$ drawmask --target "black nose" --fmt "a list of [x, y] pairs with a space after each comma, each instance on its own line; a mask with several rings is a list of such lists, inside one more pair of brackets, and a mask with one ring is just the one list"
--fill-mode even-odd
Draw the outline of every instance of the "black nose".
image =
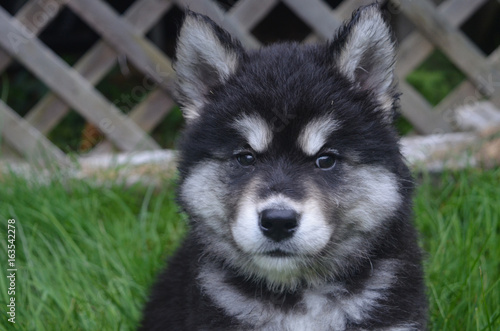
[[296, 230], [298, 226], [298, 214], [294, 210], [286, 209], [266, 209], [261, 212], [260, 215], [259, 225], [261, 230], [265, 236], [277, 242], [283, 240], [292, 236]]

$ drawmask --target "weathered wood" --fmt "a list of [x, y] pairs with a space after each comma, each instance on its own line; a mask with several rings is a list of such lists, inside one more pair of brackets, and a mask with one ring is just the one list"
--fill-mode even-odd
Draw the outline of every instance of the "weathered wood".
[[[25, 27], [4, 13], [0, 6], [0, 44], [7, 52], [0, 50], [0, 72], [10, 64], [11, 53], [15, 55], [18, 61], [43, 81], [53, 92], [41, 100], [25, 117], [38, 134], [49, 132], [67, 113], [70, 107], [74, 108], [88, 120], [98, 126], [120, 149], [131, 150], [138, 148], [137, 143], [147, 137], [147, 149], [158, 147], [144, 131], [150, 131], [167, 114], [173, 103], [169, 95], [170, 90], [169, 79], [173, 74], [169, 60], [150, 42], [143, 36], [164, 14], [173, 2], [208, 15], [243, 43], [248, 48], [257, 48], [261, 44], [249, 31], [276, 6], [279, 0], [240, 0], [226, 13], [212, 0], [137, 0], [122, 18], [102, 0], [69, 0], [68, 6], [103, 36], [103, 41], [94, 47], [71, 69], [36, 39], [36, 35], [58, 12], [68, 0], [31, 0], [15, 15]], [[417, 131], [424, 133], [447, 132], [452, 130], [454, 106], [481, 99], [484, 95], [491, 96], [491, 101], [498, 105], [500, 101], [500, 68], [499, 61], [500, 47], [487, 59], [457, 28], [488, 0], [447, 0], [437, 7], [433, 6], [430, 1], [390, 0], [392, 4], [399, 4], [388, 8], [394, 13], [400, 11], [414, 22], [421, 33], [413, 32], [400, 44], [400, 57], [397, 72], [403, 94], [401, 102], [403, 113], [414, 125]], [[405, 80], [406, 75], [427, 57], [436, 44], [469, 78], [444, 99], [434, 110]], [[99, 81], [115, 64], [118, 55], [129, 60], [148, 77], [147, 91], [155, 90], [126, 117], [117, 108], [93, 89], [92, 85]], [[283, 0], [282, 2], [315, 31], [306, 40], [330, 39], [339, 24], [350, 17], [352, 11], [374, 0], [345, 0], [333, 10], [321, 0]], [[112, 150], [111, 142], [105, 141], [94, 150]], [[28, 123], [22, 120], [25, 130]]]
[[477, 101], [479, 102], [470, 103], [462, 105], [455, 110], [454, 115], [455, 116], [458, 128], [462, 131], [483, 131], [494, 126], [500, 126], [500, 109], [499, 109], [489, 101]]
[[408, 163], [412, 165], [415, 169], [420, 169], [433, 172], [437, 172], [441, 171], [445, 168], [451, 168], [458, 169], [477, 165], [474, 159], [464, 152], [480, 140], [475, 133], [450, 133], [446, 134], [436, 134], [424, 136], [406, 137], [401, 140], [401, 147], [402, 153]]
[[[156, 149], [160, 147], [132, 121], [125, 116], [99, 93], [83, 78], [37, 39], [29, 36], [19, 27], [19, 23], [0, 7], [0, 46], [12, 55], [51, 89], [55, 91], [72, 107], [88, 120], [93, 123], [103, 132], [120, 148], [124, 150], [149, 149]], [[16, 49], [10, 41], [14, 37], [21, 41]]]
[[480, 80], [480, 76], [488, 70], [486, 60], [481, 51], [458, 30], [449, 23], [444, 16], [438, 13], [434, 5], [427, 0], [416, 1], [408, 0], [401, 0], [401, 7], [402, 10], [425, 36], [434, 43], [434, 45], [442, 50], [467, 76], [477, 87], [482, 89], [484, 94], [491, 90], [491, 86], [483, 86], [484, 82]]
[[401, 110], [403, 114], [413, 125], [418, 132], [425, 134], [451, 132], [452, 130], [451, 125], [443, 118], [441, 114], [432, 111], [432, 106], [416, 92], [414, 88], [404, 81], [399, 81], [399, 87], [403, 93], [401, 97]]
[[[427, 58], [434, 49], [434, 45], [418, 32], [416, 31], [408, 35], [399, 46], [397, 66], [397, 75], [402, 79], [414, 69], [423, 61]], [[484, 4], [488, 0], [472, 0], [468, 1], [458, 0], [448, 0], [438, 6], [438, 12], [448, 19], [450, 24], [454, 27], [457, 27], [470, 17], [476, 10]]]
[[[52, 130], [69, 112], [69, 105], [55, 93], [51, 92], [46, 95], [34, 105], [25, 116], [26, 120], [37, 129], [41, 132], [46, 134]], [[77, 72], [90, 83], [94, 85], [111, 69], [116, 62], [116, 54], [111, 47], [108, 46], [104, 43], [100, 42], [92, 47], [92, 52], [83, 56], [73, 68]]]
[[218, 24], [229, 32], [244, 45], [247, 49], [255, 49], [260, 46], [260, 42], [251, 34], [242, 27], [237, 20], [230, 15], [225, 15], [221, 8], [217, 4], [212, 1], [181, 0], [177, 0], [177, 3], [185, 8], [207, 15]]
[[242, 28], [249, 31], [260, 21], [278, 4], [279, 0], [240, 0], [229, 10], [229, 15], [233, 17], [234, 20], [238, 21]]
[[375, 2], [372, 0], [345, 0], [337, 6], [334, 11], [336, 15], [344, 21], [350, 18], [353, 12], [361, 6], [365, 5], [369, 5]]
[[459, 106], [465, 103], [469, 103], [474, 102], [481, 98], [482, 96], [472, 83], [466, 80], [463, 82], [449, 93], [435, 108], [435, 112], [444, 114], [444, 116], [448, 117], [453, 115], [454, 110]]
[[[175, 102], [161, 89], [157, 89], [157, 90], [149, 94], [145, 100], [138, 105], [130, 112], [129, 117], [135, 122], [144, 130], [148, 132], [152, 131], [170, 111], [175, 106]], [[113, 148], [112, 144], [108, 141], [103, 141], [93, 148], [89, 154], [94, 155], [112, 152]]]
[[5, 139], [0, 143], [0, 163], [3, 162], [8, 162], [6, 163], [14, 162], [18, 162], [23, 160], [24, 159], [21, 153], [20, 153], [15, 149], [7, 143], [6, 144]]
[[[66, 0], [32, 0], [27, 3], [16, 13], [15, 17], [33, 37], [39, 34], [56, 16], [62, 7]], [[11, 63], [12, 59], [10, 55], [0, 49], [0, 73], [4, 71]]]
[[[340, 26], [349, 19], [354, 11], [361, 6], [366, 5], [373, 3], [373, 1], [369, 0], [353, 0], [349, 1], [344, 1], [337, 6], [334, 10], [330, 10], [328, 6], [324, 10], [329, 13], [334, 22], [331, 26], [329, 31], [324, 32], [329, 34], [320, 35], [320, 36], [316, 33], [310, 33], [304, 40], [305, 43], [316, 43], [322, 40], [329, 40], [333, 37], [336, 30]], [[299, 3], [299, 0], [294, 2]]]
[[[93, 85], [100, 81], [113, 67], [116, 63], [117, 55], [115, 51], [103, 41], [99, 41], [74, 65], [74, 69]], [[69, 111], [68, 105], [53, 93], [49, 93], [36, 104], [28, 113], [24, 118], [42, 133], [48, 133], [56, 126]], [[144, 34], [153, 26], [172, 5], [172, 1], [142, 0], [134, 3], [124, 14], [124, 19], [131, 24], [139, 34]]]
[[143, 185], [162, 185], [166, 179], [170, 179], [174, 177], [175, 173], [176, 159], [176, 152], [171, 150], [161, 150], [157, 151], [148, 151], [128, 153], [122, 153], [111, 155], [96, 155], [83, 157], [79, 158], [80, 171], [74, 175], [79, 178], [94, 178], [100, 181], [110, 181], [115, 182], [119, 180], [127, 184], [131, 184], [139, 182]]
[[156, 90], [148, 95], [146, 99], [132, 110], [129, 117], [141, 127], [144, 131], [150, 132], [170, 111], [175, 106], [175, 102], [161, 90]]
[[134, 64], [136, 68], [156, 82], [159, 86], [169, 93], [172, 89], [169, 83], [170, 78], [174, 74], [170, 62], [156, 46], [143, 37], [121, 18], [117, 15], [115, 11], [106, 4], [98, 0], [71, 0], [66, 4], [98, 32], [106, 41], [110, 45], [119, 52], [125, 54], [130, 61]]
[[[464, 104], [468, 104], [476, 102], [483, 98], [482, 94], [472, 83], [467, 80], [465, 80], [434, 108], [438, 112], [453, 113], [456, 108]], [[489, 81], [492, 88], [490, 101], [498, 107], [500, 108], [500, 46], [488, 57], [488, 62], [491, 69], [490, 72], [485, 74], [482, 79]], [[447, 113], [445, 116], [449, 116]]]
[[320, 0], [311, 0], [307, 1], [297, 0], [283, 0], [284, 3], [299, 17], [320, 36], [324, 39], [331, 39], [337, 29], [341, 26], [342, 22], [341, 20], [337, 20], [330, 9], [327, 4]]
[[499, 167], [500, 163], [500, 126], [494, 126], [480, 132], [453, 133], [432, 135], [426, 136], [406, 137], [401, 140], [401, 150], [409, 165], [416, 170], [431, 172], [440, 172], [446, 169], [462, 169], [468, 167], [475, 167], [479, 166], [485, 168]]
[[498, 107], [500, 108], [500, 46], [494, 52], [490, 54], [488, 60], [492, 68], [492, 69], [488, 75], [487, 78], [491, 83], [493, 89], [491, 95], [490, 101]]
[[127, 153], [121, 153], [117, 155], [101, 155], [89, 157], [81, 157], [79, 160], [83, 168], [95, 168], [108, 169], [113, 167], [128, 166], [134, 166], [157, 163], [167, 163], [173, 160], [176, 153], [171, 150], [160, 150], [158, 151], [146, 151]]
[[54, 145], [42, 134], [38, 131], [32, 128], [28, 123], [0, 99], [0, 132], [7, 142], [22, 155], [31, 162], [49, 165], [54, 162], [63, 165], [69, 165], [70, 161], [62, 151]]

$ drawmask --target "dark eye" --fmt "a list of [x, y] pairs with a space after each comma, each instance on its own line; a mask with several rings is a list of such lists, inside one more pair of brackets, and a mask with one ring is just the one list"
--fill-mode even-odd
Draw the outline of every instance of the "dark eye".
[[334, 155], [328, 154], [323, 154], [325, 155], [321, 155], [316, 159], [315, 163], [317, 167], [321, 169], [326, 170], [332, 169], [335, 165], [336, 163], [336, 159]]
[[240, 165], [245, 167], [253, 165], [255, 162], [255, 157], [252, 153], [246, 152], [244, 152], [236, 155], [236, 159]]

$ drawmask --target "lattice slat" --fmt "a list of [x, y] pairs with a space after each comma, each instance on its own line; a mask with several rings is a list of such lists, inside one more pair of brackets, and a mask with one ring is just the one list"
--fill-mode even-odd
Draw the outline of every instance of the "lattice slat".
[[[175, 103], [162, 89], [158, 89], [148, 95], [145, 100], [132, 109], [129, 115], [129, 117], [145, 131], [149, 133], [153, 130], [170, 111], [175, 105]], [[103, 141], [93, 148], [89, 154], [93, 155], [111, 152], [113, 151], [113, 147], [110, 141]]]
[[[132, 121], [121, 113], [118, 109], [93, 88], [89, 83], [37, 39], [31, 38], [19, 27], [19, 23], [14, 24], [18, 21], [11, 21], [10, 15], [2, 8], [0, 8], [0, 45], [12, 55], [37, 77], [58, 94], [72, 107], [88, 120], [96, 125], [103, 132], [118, 146], [122, 149], [128, 151], [140, 149], [156, 149], [160, 147]], [[22, 40], [16, 49], [9, 40], [13, 36]]]
[[[398, 49], [399, 58], [397, 62], [397, 71], [398, 76], [403, 77], [407, 75], [419, 65], [423, 61], [428, 57], [435, 48], [433, 44], [429, 41], [417, 31], [414, 31], [401, 42]], [[456, 28], [470, 17], [480, 6], [484, 5], [488, 0], [471, 0], [466, 2], [462, 0], [447, 0], [438, 6], [438, 12], [445, 17], [446, 17], [451, 25]]]
[[344, 21], [350, 18], [353, 12], [359, 8], [361, 6], [368, 5], [374, 3], [374, 1], [370, 0], [364, 0], [346, 1], [344, 0], [343, 2], [339, 4], [335, 10], [336, 15], [337, 15]]
[[66, 165], [70, 164], [69, 160], [63, 152], [52, 144], [45, 136], [35, 129], [0, 99], [0, 130], [8, 142], [12, 146], [29, 160], [36, 163], [43, 163], [47, 164], [54, 163], [58, 163]]
[[[41, 0], [32, 0], [27, 3], [16, 13], [15, 18], [34, 36], [38, 35], [57, 15], [61, 8], [65, 0], [54, 0], [50, 2]], [[11, 56], [2, 50], [0, 48], [0, 73], [4, 71], [8, 67], [12, 60]], [[41, 22], [38, 18], [35, 22], [34, 16], [41, 17], [46, 18]], [[50, 7], [45, 7], [47, 2], [48, 2]]]
[[427, 100], [426, 100], [410, 85], [405, 81], [399, 81], [399, 87], [403, 94], [401, 98], [401, 110], [403, 114], [419, 132], [424, 132], [430, 134], [450, 132], [452, 131], [451, 125], [439, 114], [433, 112], [432, 107]]
[[234, 7], [230, 8], [229, 14], [235, 20], [239, 22], [242, 28], [249, 31], [271, 11], [279, 2], [278, 0], [267, 0], [263, 1], [247, 0], [239, 0]]
[[[426, 37], [430, 40], [458, 66], [477, 87], [483, 88], [482, 83], [478, 76], [485, 71], [488, 65], [484, 56], [480, 50], [468, 39], [461, 32], [454, 28], [443, 15], [436, 11], [435, 6], [427, 0], [415, 1], [405, 0], [401, 2], [401, 8], [405, 15], [413, 21]], [[486, 90], [491, 87], [485, 86]]]
[[106, 4], [98, 0], [73, 0], [68, 2], [67, 6], [77, 13], [82, 19], [95, 28], [106, 41], [110, 45], [119, 52], [125, 54], [138, 70], [155, 81], [160, 87], [166, 91], [171, 91], [167, 78], [174, 75], [170, 62], [157, 47], [145, 38], [141, 36], [128, 24], [122, 19]]
[[342, 20], [337, 19], [333, 14], [327, 4], [320, 0], [311, 0], [306, 2], [299, 0], [283, 0], [284, 3], [291, 9], [306, 23], [323, 39], [331, 39], [337, 28], [341, 26]]
[[489, 57], [488, 59], [491, 65], [494, 69], [491, 71], [490, 75], [492, 75], [488, 78], [493, 84], [494, 92], [491, 97], [490, 101], [500, 108], [500, 47], [498, 47]]
[[[83, 77], [93, 85], [97, 84], [113, 67], [116, 63], [117, 55], [113, 48], [103, 41], [101, 41], [96, 44], [74, 65], [74, 69]], [[26, 116], [26, 120], [43, 133], [48, 133], [56, 126], [69, 111], [68, 105], [53, 93], [49, 93], [32, 108]], [[124, 19], [132, 25], [137, 33], [142, 35], [155, 25], [167, 10], [172, 6], [172, 2], [168, 1], [146, 0], [142, 0], [134, 3], [124, 14]], [[168, 102], [172, 100], [165, 94], [166, 101]]]
[[[345, 0], [332, 10], [323, 0], [240, 0], [228, 12], [224, 12], [214, 0], [138, 0], [121, 16], [102, 0], [31, 0], [17, 12], [14, 19], [0, 7], [0, 74], [11, 62], [12, 56], [49, 87], [52, 91], [36, 104], [23, 119], [5, 104], [0, 104], [0, 112], [12, 127], [18, 128], [15, 134], [12, 129], [1, 131], [7, 142], [29, 157], [36, 156], [35, 142], [39, 140], [44, 154], [66, 163], [65, 155], [42, 135], [51, 131], [72, 108], [100, 129], [109, 140], [101, 143], [91, 154], [112, 150], [113, 144], [121, 150], [154, 149], [159, 147], [147, 134], [162, 120], [174, 104], [171, 97], [170, 81], [174, 74], [169, 59], [144, 36], [165, 14], [173, 4], [206, 14], [242, 42], [247, 49], [259, 48], [262, 43], [250, 32], [281, 2], [314, 31], [306, 38], [305, 42], [330, 39], [338, 27], [361, 5], [370, 4], [374, 0]], [[389, 8], [393, 14], [398, 10], [412, 21], [417, 29], [400, 42], [398, 65], [396, 71], [402, 92], [402, 112], [418, 131], [424, 133], [447, 132], [453, 130], [451, 125], [453, 112], [446, 111], [457, 105], [486, 97], [500, 107], [500, 47], [487, 57], [459, 30], [459, 26], [474, 14], [488, 0], [446, 0], [438, 6], [432, 5], [429, 0], [390, 0]], [[71, 68], [35, 37], [57, 14], [65, 4], [102, 36], [101, 40], [93, 47]], [[462, 83], [434, 108], [406, 81], [406, 76], [428, 57], [438, 47], [467, 76], [467, 80]], [[114, 105], [95, 90], [94, 86], [115, 66], [118, 56], [124, 56], [148, 78], [148, 90], [155, 89], [126, 116]]]
[[228, 31], [244, 45], [247, 49], [254, 49], [259, 47], [260, 43], [252, 34], [245, 30], [239, 22], [230, 15], [226, 16], [220, 7], [212, 1], [199, 1], [193, 2], [189, 0], [176, 0], [177, 3], [182, 6], [189, 9], [206, 15], [210, 17], [218, 24]]
[[[433, 111], [431, 105], [423, 101], [416, 91], [407, 84], [400, 84], [400, 88], [403, 93], [401, 99], [403, 114], [412, 122], [419, 132], [430, 134], [438, 130], [441, 132], [450, 132], [454, 129], [449, 121], [444, 120], [440, 112]], [[418, 31], [414, 31], [402, 42], [399, 48], [396, 72], [398, 76], [402, 80], [423, 61], [428, 57], [435, 48], [433, 44], [428, 41]], [[474, 0], [470, 1], [470, 7], [464, 6], [462, 0], [448, 0], [438, 7], [439, 12], [444, 16], [451, 17], [450, 24], [454, 27], [456, 27], [468, 18], [473, 12], [473, 10], [482, 5], [487, 0]], [[459, 91], [461, 93], [466, 91]]]
[[[443, 100], [435, 107], [437, 112], [442, 112], [454, 109], [463, 104], [469, 104], [480, 100], [484, 97], [480, 90], [478, 90], [470, 81], [466, 80], [457, 87]], [[492, 90], [490, 91], [491, 97], [489, 101], [500, 108], [500, 46], [488, 57], [488, 65], [490, 69], [488, 73], [485, 73], [482, 79], [486, 82], [488, 82]]]

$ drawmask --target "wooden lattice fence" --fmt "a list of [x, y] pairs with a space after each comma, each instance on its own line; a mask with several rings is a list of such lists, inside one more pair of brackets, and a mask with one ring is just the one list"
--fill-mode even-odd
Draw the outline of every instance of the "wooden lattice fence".
[[[69, 163], [66, 155], [45, 137], [71, 110], [76, 111], [101, 131], [108, 139], [95, 147], [93, 153], [111, 151], [113, 146], [122, 151], [155, 150], [161, 147], [147, 134], [163, 120], [174, 104], [171, 95], [172, 72], [170, 59], [144, 36], [174, 5], [207, 14], [236, 37], [248, 48], [257, 48], [262, 44], [250, 31], [267, 16], [278, 3], [283, 3], [313, 31], [304, 42], [328, 39], [357, 6], [373, 1], [346, 0], [333, 9], [326, 3], [320, 0], [240, 0], [226, 12], [212, 0], [138, 0], [121, 16], [102, 0], [30, 0], [12, 17], [0, 6], [0, 74], [8, 67], [13, 59], [23, 66], [47, 86], [52, 91], [45, 96], [23, 117], [0, 99], [0, 132], [9, 146], [31, 160], [50, 158]], [[430, 0], [389, 0], [387, 6], [390, 13], [404, 15], [418, 28], [400, 42], [397, 72], [402, 93], [402, 112], [420, 133], [428, 134], [454, 131], [452, 111], [456, 105], [486, 98], [500, 107], [500, 47], [487, 57], [460, 31], [459, 26], [485, 4], [487, 0], [446, 0], [437, 7]], [[67, 64], [36, 37], [60, 11], [63, 7], [68, 7], [99, 34], [102, 40], [96, 44], [72, 67]], [[434, 108], [406, 81], [407, 75], [426, 59], [435, 48], [439, 48], [468, 78]], [[120, 56], [125, 56], [145, 77], [139, 88], [151, 93], [127, 115], [96, 90], [95, 85], [114, 67]]]

